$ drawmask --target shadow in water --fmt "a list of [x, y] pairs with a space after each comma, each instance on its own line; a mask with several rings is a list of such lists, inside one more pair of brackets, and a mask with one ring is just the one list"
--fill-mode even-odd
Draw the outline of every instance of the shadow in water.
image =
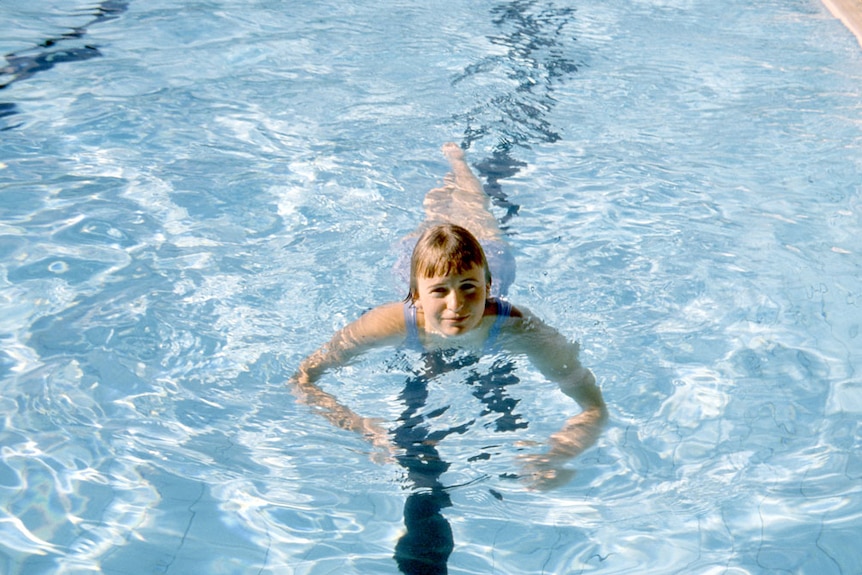
[[[0, 89], [3, 89], [18, 81], [26, 79], [37, 73], [52, 69], [56, 64], [89, 60], [101, 56], [98, 47], [93, 45], [66, 47], [65, 43], [83, 38], [87, 33], [89, 28], [97, 24], [117, 18], [128, 9], [128, 0], [104, 0], [96, 7], [87, 13], [93, 17], [84, 25], [72, 28], [59, 36], [46, 39], [30, 49], [5, 55], [6, 63], [0, 69]], [[0, 102], [0, 118], [9, 117], [18, 113], [17, 107], [14, 103]], [[7, 130], [18, 126], [12, 125], [0, 128], [0, 130]]]
[[[428, 398], [428, 381], [451, 371], [467, 368], [476, 363], [479, 358], [444, 351], [424, 354], [424, 371], [408, 380], [399, 398], [406, 406], [399, 420], [400, 425], [393, 431], [394, 443], [404, 451], [396, 460], [407, 471], [407, 480], [413, 492], [407, 498], [404, 508], [405, 533], [397, 543], [394, 556], [400, 571], [406, 575], [441, 575], [447, 573], [447, 561], [454, 547], [452, 528], [441, 512], [452, 505], [447, 488], [439, 479], [452, 465], [441, 458], [435, 446], [447, 436], [466, 433], [475, 420], [445, 430], [429, 431], [428, 422], [446, 412], [447, 407], [424, 413]], [[514, 410], [519, 402], [507, 395], [506, 386], [518, 383], [512, 362], [502, 360], [495, 363], [490, 372], [480, 373], [474, 370], [467, 375], [465, 383], [474, 387], [473, 394], [485, 407], [481, 415], [498, 414], [493, 423], [496, 431], [511, 431], [528, 426]], [[490, 454], [484, 453], [470, 459], [488, 459]]]
[[[555, 87], [579, 70], [573, 57], [575, 40], [568, 28], [574, 21], [574, 8], [557, 6], [546, 0], [515, 0], [500, 3], [491, 10], [492, 20], [500, 32], [487, 38], [491, 43], [504, 49], [503, 53], [489, 55], [470, 65], [452, 81], [453, 87], [476, 81], [484, 88], [479, 92], [489, 94], [469, 110], [454, 117], [455, 121], [466, 125], [461, 145], [465, 151], [482, 139], [494, 138], [491, 156], [474, 165], [478, 173], [486, 182], [485, 190], [497, 206], [507, 210], [500, 223], [505, 224], [518, 213], [519, 206], [510, 202], [498, 181], [513, 176], [527, 165], [512, 156], [516, 148], [529, 148], [534, 144], [553, 143], [561, 139], [560, 131], [546, 118], [556, 105]], [[502, 90], [494, 91], [493, 85], [503, 86]]]

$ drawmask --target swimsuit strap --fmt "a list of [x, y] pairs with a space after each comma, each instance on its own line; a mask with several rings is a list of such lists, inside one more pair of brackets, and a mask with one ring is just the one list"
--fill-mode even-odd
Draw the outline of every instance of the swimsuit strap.
[[403, 307], [406, 335], [404, 346], [407, 347], [419, 350], [423, 349], [419, 336], [417, 324], [417, 311], [414, 303], [405, 301]]
[[498, 298], [494, 298], [497, 306], [497, 312], [495, 321], [490, 330], [484, 348], [485, 353], [489, 353], [494, 350], [497, 337], [499, 334], [506, 319], [511, 316], [512, 308], [512, 304], [507, 301]]

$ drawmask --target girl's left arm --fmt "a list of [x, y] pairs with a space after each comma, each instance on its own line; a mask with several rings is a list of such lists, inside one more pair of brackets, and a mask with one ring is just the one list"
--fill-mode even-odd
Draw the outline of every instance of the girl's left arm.
[[576, 401], [583, 411], [568, 418], [562, 428], [551, 435], [547, 442], [548, 448], [546, 453], [521, 457], [529, 477], [528, 481], [532, 487], [543, 489], [551, 488], [566, 483], [575, 472], [564, 468], [564, 464], [595, 444], [608, 418], [606, 405], [593, 373], [581, 364], [579, 357], [579, 344], [568, 341], [557, 331], [534, 316], [525, 313], [515, 331], [522, 345], [517, 345], [546, 378], [558, 384], [561, 391]]

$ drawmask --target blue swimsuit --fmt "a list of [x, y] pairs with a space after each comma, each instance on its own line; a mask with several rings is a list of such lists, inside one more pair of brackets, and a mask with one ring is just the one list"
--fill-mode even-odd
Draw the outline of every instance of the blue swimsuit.
[[[406, 332], [406, 338], [403, 345], [409, 348], [420, 351], [424, 351], [419, 335], [417, 320], [417, 311], [413, 302], [404, 302], [403, 306]], [[496, 340], [506, 319], [511, 316], [512, 306], [508, 301], [494, 298], [497, 306], [497, 315], [495, 321], [490, 330], [484, 348], [484, 353], [489, 353], [493, 351], [495, 346]]]

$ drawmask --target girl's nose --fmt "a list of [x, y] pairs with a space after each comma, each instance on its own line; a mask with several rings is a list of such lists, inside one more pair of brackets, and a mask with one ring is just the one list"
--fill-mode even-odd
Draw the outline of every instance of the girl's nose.
[[456, 290], [452, 290], [447, 298], [447, 306], [450, 310], [454, 311], [458, 311], [462, 305], [463, 299], [460, 293]]

